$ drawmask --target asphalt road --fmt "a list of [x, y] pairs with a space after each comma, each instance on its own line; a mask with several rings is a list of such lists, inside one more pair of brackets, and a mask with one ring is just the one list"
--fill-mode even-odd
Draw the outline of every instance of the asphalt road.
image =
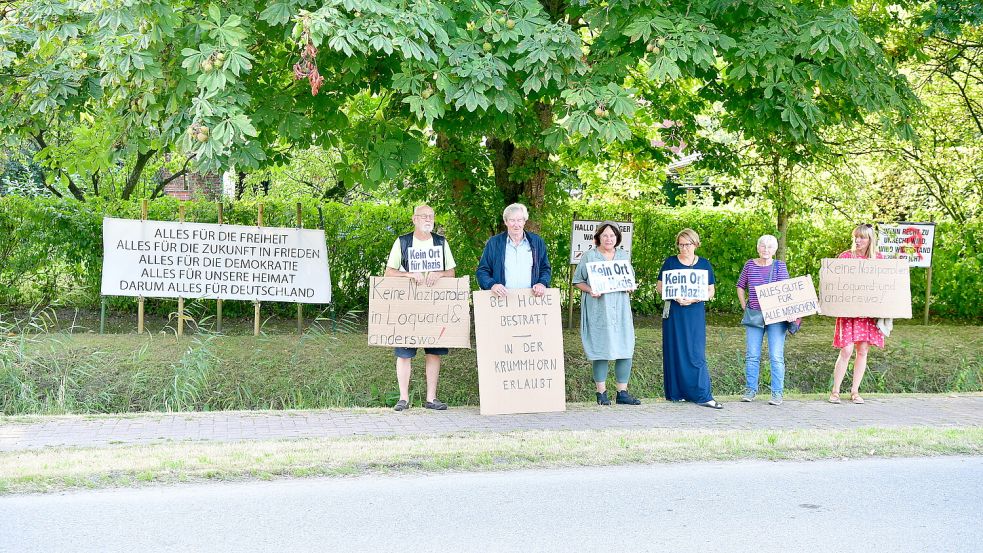
[[983, 541], [983, 457], [854, 460], [850, 461], [701, 463], [420, 476], [369, 477], [194, 485], [0, 497], [0, 552], [158, 551], [531, 551], [741, 551], [932, 552], [977, 550]]

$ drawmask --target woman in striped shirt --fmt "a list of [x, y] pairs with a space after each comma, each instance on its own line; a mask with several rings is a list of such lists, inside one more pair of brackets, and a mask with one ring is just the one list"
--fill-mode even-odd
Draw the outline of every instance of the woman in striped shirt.
[[777, 239], [771, 235], [762, 235], [757, 242], [758, 258], [748, 260], [744, 266], [737, 282], [737, 297], [746, 314], [742, 322], [746, 331], [746, 363], [745, 367], [746, 387], [741, 401], [748, 402], [753, 401], [758, 391], [760, 360], [764, 336], [768, 335], [771, 375], [771, 405], [781, 405], [783, 401], [783, 390], [785, 366], [784, 355], [784, 345], [787, 323], [783, 321], [765, 325], [763, 319], [755, 288], [760, 285], [788, 279], [789, 275], [786, 264], [773, 258], [778, 246]]

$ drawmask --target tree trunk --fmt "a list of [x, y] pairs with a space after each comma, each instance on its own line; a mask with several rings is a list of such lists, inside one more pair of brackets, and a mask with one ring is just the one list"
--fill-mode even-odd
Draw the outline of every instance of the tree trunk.
[[789, 223], [790, 215], [788, 208], [788, 196], [790, 183], [782, 183], [781, 159], [776, 153], [773, 157], [773, 165], [772, 184], [774, 195], [774, 201], [776, 212], [778, 237], [778, 248], [774, 258], [786, 261], [787, 233]]
[[244, 192], [246, 175], [245, 171], [237, 171], [237, 179], [235, 189], [235, 200], [241, 200]]
[[[493, 152], [493, 166], [496, 185], [502, 192], [506, 205], [518, 202], [524, 198], [531, 212], [537, 213], [544, 207], [546, 186], [548, 181], [550, 164], [549, 153], [535, 146], [527, 147], [517, 145], [509, 139], [501, 139], [489, 136], [485, 145]], [[533, 108], [536, 114], [539, 130], [544, 130], [552, 124], [553, 119], [552, 106], [538, 102]], [[541, 225], [537, 218], [526, 224], [530, 230], [538, 231]]]
[[481, 204], [474, 201], [474, 186], [469, 177], [470, 173], [467, 166], [463, 161], [464, 157], [453, 140], [443, 133], [437, 133], [437, 144], [440, 154], [440, 163], [445, 166], [443, 173], [449, 176], [453, 201], [453, 210], [462, 228], [473, 230], [465, 234], [475, 246], [481, 246], [496, 227], [489, 227], [487, 221], [483, 221], [476, 210], [472, 207]]
[[154, 149], [149, 149], [146, 153], [139, 152], [134, 166], [127, 178], [124, 188], [121, 195], [121, 199], [126, 200], [130, 199], [140, 179], [144, 169], [149, 160], [158, 152]]

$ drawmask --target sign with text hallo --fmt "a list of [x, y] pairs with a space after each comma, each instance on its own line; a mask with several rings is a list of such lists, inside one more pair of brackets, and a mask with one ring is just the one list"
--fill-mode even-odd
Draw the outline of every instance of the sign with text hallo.
[[828, 258], [821, 261], [819, 298], [821, 313], [826, 316], [835, 317], [907, 318], [912, 318], [909, 270], [908, 261], [900, 259], [868, 259]]
[[543, 297], [534, 297], [529, 289], [509, 290], [507, 296], [499, 297], [488, 291], [473, 292], [479, 384], [480, 411], [482, 415], [563, 411], [565, 407], [565, 378], [560, 300], [560, 290], [548, 289]]
[[819, 302], [811, 276], [803, 276], [755, 286], [755, 290], [762, 312], [765, 324], [772, 324], [776, 322], [789, 321], [819, 313]]
[[368, 342], [370, 346], [425, 348], [470, 348], [470, 291], [469, 277], [451, 278], [441, 278], [432, 287], [417, 283], [414, 278], [394, 277], [370, 277], [369, 290], [369, 309]]
[[[574, 220], [572, 223], [571, 246], [571, 254], [569, 263], [572, 265], [578, 264], [584, 253], [589, 250], [595, 247], [594, 240], [594, 236], [597, 226], [604, 221], [586, 220]], [[622, 234], [622, 240], [618, 248], [627, 252], [630, 258], [634, 225], [632, 222], [616, 222]]]
[[331, 289], [324, 234], [321, 230], [136, 220], [105, 218], [103, 222], [104, 253], [101, 294], [116, 296], [274, 301], [304, 303], [330, 303]]

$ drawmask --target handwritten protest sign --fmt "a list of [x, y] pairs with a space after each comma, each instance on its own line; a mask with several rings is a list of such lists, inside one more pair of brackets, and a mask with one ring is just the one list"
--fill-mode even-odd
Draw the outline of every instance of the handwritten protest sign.
[[[604, 221], [582, 220], [574, 220], [572, 225], [571, 244], [571, 252], [570, 265], [578, 264], [581, 258], [585, 252], [595, 247], [594, 240], [594, 236], [598, 224]], [[630, 258], [634, 225], [632, 222], [616, 222], [622, 234], [622, 241], [618, 248], [627, 252]]]
[[322, 230], [134, 220], [105, 218], [103, 222], [104, 255], [101, 294], [116, 296], [179, 298], [197, 298], [322, 303], [330, 303], [330, 284], [324, 234]]
[[534, 297], [529, 289], [508, 290], [508, 296], [499, 297], [488, 291], [473, 292], [479, 384], [480, 411], [482, 415], [561, 411], [565, 410], [565, 378], [559, 289], [548, 289], [543, 297]]
[[709, 274], [707, 270], [695, 269], [681, 269], [677, 270], [670, 270], [662, 272], [663, 290], [662, 295], [664, 300], [684, 299], [705, 301], [709, 299]]
[[414, 278], [392, 277], [370, 277], [369, 300], [368, 344], [374, 346], [397, 347], [425, 347], [470, 348], [470, 313], [469, 298], [470, 290], [469, 277], [451, 278], [441, 278], [432, 287], [417, 283]]
[[911, 318], [911, 300], [908, 262], [904, 260], [870, 259], [845, 259], [823, 259], [821, 263], [819, 296], [821, 313], [827, 317]]
[[795, 319], [819, 313], [819, 301], [810, 275], [760, 285], [754, 288], [763, 314], [765, 325], [783, 321], [791, 321]]
[[409, 247], [407, 253], [407, 261], [409, 272], [423, 272], [440, 271], [444, 270], [443, 255], [443, 247], [417, 248]]
[[606, 261], [587, 263], [588, 280], [591, 288], [595, 293], [601, 294], [619, 291], [630, 291], [636, 289], [635, 276], [630, 262], [621, 260]]
[[878, 238], [877, 251], [887, 259], [904, 259], [913, 267], [930, 267], [935, 235], [935, 223], [899, 223], [878, 225]]

